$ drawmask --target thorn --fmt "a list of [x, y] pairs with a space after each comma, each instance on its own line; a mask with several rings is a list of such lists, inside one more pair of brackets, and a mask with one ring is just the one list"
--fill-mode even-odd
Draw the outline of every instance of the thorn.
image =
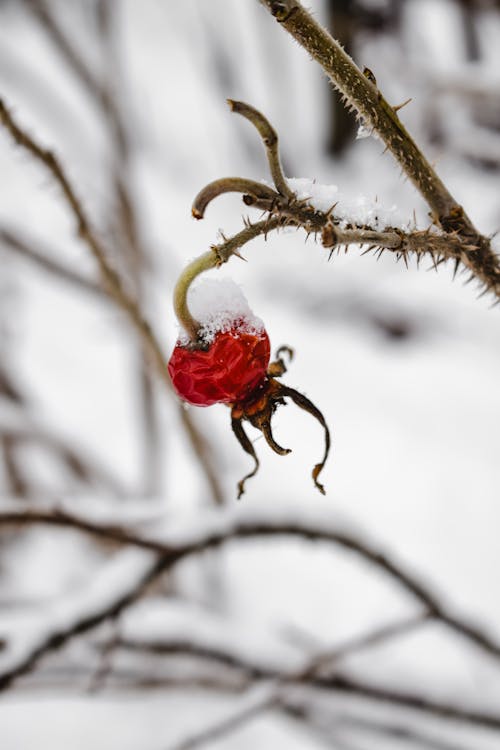
[[338, 201], [332, 204], [332, 205], [325, 213], [325, 214], [328, 220], [330, 218], [333, 211], [336, 207], [338, 205]]
[[412, 97], [410, 97], [402, 103], [398, 105], [392, 107], [393, 111], [396, 113], [412, 101]]
[[457, 273], [460, 266], [460, 258], [455, 258], [453, 274], [453, 280], [455, 280], [456, 276]]
[[234, 250], [232, 254], [240, 259], [245, 262], [248, 262], [246, 258], [243, 256], [241, 254], [238, 250]]

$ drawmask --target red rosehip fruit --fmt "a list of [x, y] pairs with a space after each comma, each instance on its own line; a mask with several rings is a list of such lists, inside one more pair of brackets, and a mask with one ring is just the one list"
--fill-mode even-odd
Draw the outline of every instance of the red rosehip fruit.
[[245, 402], [264, 384], [270, 357], [270, 342], [265, 329], [246, 331], [240, 322], [236, 322], [230, 330], [217, 332], [206, 349], [189, 347], [177, 342], [168, 364], [168, 371], [176, 393], [186, 402], [199, 406], [208, 406], [218, 403], [232, 404]]

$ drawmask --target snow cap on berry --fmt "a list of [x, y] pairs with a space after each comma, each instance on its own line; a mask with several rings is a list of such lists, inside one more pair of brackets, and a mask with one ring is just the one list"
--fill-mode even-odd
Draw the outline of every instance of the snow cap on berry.
[[[227, 332], [236, 328], [240, 332], [256, 335], [264, 331], [264, 325], [262, 320], [253, 314], [241, 289], [232, 279], [204, 279], [188, 290], [188, 305], [193, 316], [201, 325], [199, 336], [201, 340], [207, 343], [211, 343], [218, 332]], [[189, 344], [189, 338], [182, 328], [179, 335], [179, 342], [183, 345]]]

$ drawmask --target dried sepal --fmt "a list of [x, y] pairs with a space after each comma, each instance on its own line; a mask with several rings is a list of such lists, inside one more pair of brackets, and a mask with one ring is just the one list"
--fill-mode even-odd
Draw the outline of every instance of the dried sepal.
[[292, 359], [293, 351], [290, 347], [284, 346], [277, 350], [277, 360], [269, 365], [266, 382], [253, 397], [245, 402], [234, 404], [231, 411], [231, 422], [233, 431], [244, 450], [253, 457], [255, 464], [253, 471], [246, 475], [238, 484], [238, 499], [243, 493], [246, 480], [255, 475], [259, 467], [259, 463], [252, 444], [242, 426], [242, 421], [247, 420], [254, 427], [260, 431], [273, 451], [280, 455], [286, 455], [291, 452], [290, 449], [283, 448], [276, 442], [272, 433], [271, 423], [273, 415], [279, 405], [286, 405], [285, 398], [290, 398], [295, 404], [318, 420], [325, 430], [325, 448], [322, 460], [313, 467], [312, 476], [315, 485], [321, 493], [325, 494], [324, 486], [318, 481], [318, 477], [324, 466], [328, 457], [330, 448], [330, 435], [328, 427], [322, 413], [307, 397], [296, 390], [281, 383], [275, 379], [286, 372], [286, 366], [281, 354], [286, 353]]
[[244, 494], [246, 481], [254, 476], [258, 471], [260, 464], [252, 443], [245, 431], [242, 424], [241, 418], [236, 419], [232, 417], [231, 424], [233, 432], [244, 451], [252, 457], [255, 463], [254, 469], [243, 477], [238, 483], [238, 500]]
[[324, 454], [322, 460], [314, 466], [312, 473], [312, 477], [315, 485], [322, 494], [325, 495], [325, 487], [318, 481], [318, 477], [324, 466], [328, 457], [331, 445], [330, 432], [325, 419], [322, 413], [307, 397], [296, 390], [287, 386], [281, 384], [281, 391], [283, 396], [291, 398], [295, 404], [310, 414], [323, 426], [325, 435], [325, 445]]

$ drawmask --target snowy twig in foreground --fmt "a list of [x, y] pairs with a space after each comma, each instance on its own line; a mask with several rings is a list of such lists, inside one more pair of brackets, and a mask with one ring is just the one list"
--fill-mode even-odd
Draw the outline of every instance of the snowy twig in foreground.
[[[35, 509], [28, 511], [12, 507], [0, 512], [0, 526], [38, 524], [73, 528], [96, 537], [158, 553], [157, 575], [170, 568], [183, 559], [240, 539], [289, 537], [330, 544], [353, 553], [391, 579], [422, 604], [429, 617], [442, 623], [496, 660], [500, 660], [500, 644], [478, 626], [456, 615], [416, 576], [372, 544], [334, 525], [328, 526], [323, 518], [298, 519], [274, 517], [272, 513], [253, 513], [246, 516], [244, 512], [214, 516], [208, 513], [182, 535], [165, 533], [163, 540], [145, 537], [131, 530], [112, 524], [102, 524], [58, 509], [50, 510]], [[82, 632], [96, 626], [110, 616], [104, 607], [102, 613], [76, 632]], [[76, 633], [71, 627], [66, 634], [59, 634], [57, 642], [48, 642], [47, 651], [58, 647]], [[37, 660], [29, 663], [28, 671]]]
[[[0, 121], [18, 145], [24, 148], [50, 171], [61, 189], [62, 193], [76, 220], [78, 234], [88, 247], [98, 266], [105, 289], [110, 296], [126, 315], [141, 340], [165, 386], [171, 391], [171, 383], [160, 344], [150, 325], [145, 319], [137, 302], [126, 290], [119, 275], [110, 263], [105, 249], [96, 235], [72, 186], [54, 153], [40, 145], [17, 123], [0, 98]], [[214, 498], [219, 504], [222, 500], [223, 494], [217, 477], [208, 443], [196, 427], [187, 411], [181, 407], [179, 411], [179, 416], [194, 451], [199, 459], [204, 470]]]

